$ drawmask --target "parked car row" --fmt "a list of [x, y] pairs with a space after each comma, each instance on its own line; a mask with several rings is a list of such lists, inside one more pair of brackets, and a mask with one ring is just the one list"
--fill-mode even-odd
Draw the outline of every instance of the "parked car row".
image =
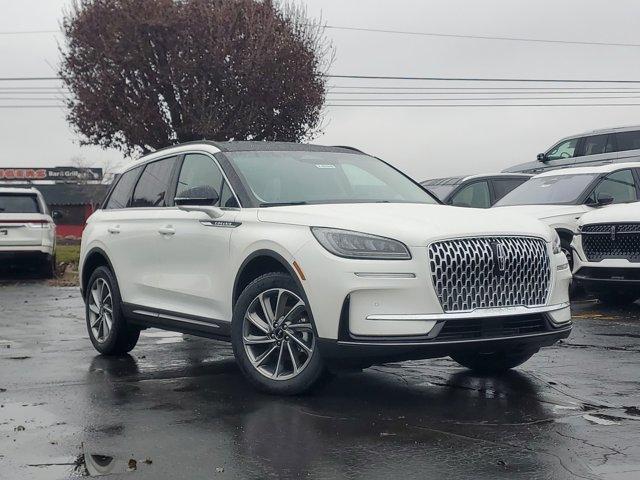
[[580, 285], [606, 303], [621, 303], [632, 302], [640, 297], [640, 178], [640, 162], [632, 160], [640, 160], [640, 126], [598, 131], [562, 140], [538, 159], [544, 164], [513, 167], [510, 171], [546, 171], [524, 179], [498, 199], [492, 194], [495, 182], [504, 181], [506, 173], [428, 180], [421, 183], [430, 191], [445, 193], [441, 198], [446, 203], [463, 207], [484, 208], [493, 207], [505, 212], [536, 217], [551, 227], [559, 234], [562, 249], [574, 274], [576, 285]]

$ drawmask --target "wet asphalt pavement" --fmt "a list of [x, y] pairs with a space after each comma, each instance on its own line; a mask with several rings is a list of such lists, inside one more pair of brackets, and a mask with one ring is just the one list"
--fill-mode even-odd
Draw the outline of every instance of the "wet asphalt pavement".
[[574, 332], [566, 342], [543, 350], [519, 369], [499, 377], [482, 377], [469, 373], [447, 358], [373, 367], [361, 373], [338, 376], [313, 395], [290, 398], [273, 397], [254, 392], [241, 377], [227, 344], [158, 330], [147, 330], [130, 356], [118, 359], [98, 356], [87, 339], [82, 302], [77, 288], [48, 287], [45, 281], [0, 285], [0, 479], [39, 479], [74, 478], [86, 473], [115, 472], [110, 478], [258, 479], [273, 478], [338, 479], [438, 478], [465, 479], [640, 479], [640, 304], [619, 311], [588, 301], [574, 303]]

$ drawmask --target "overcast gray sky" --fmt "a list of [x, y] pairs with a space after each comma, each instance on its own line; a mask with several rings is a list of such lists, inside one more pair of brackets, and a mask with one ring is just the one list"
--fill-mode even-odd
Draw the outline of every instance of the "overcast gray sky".
[[[353, 145], [387, 160], [419, 179], [450, 175], [496, 171], [513, 164], [532, 160], [559, 137], [603, 127], [640, 124], [640, 106], [616, 107], [388, 108], [346, 107], [327, 107], [324, 132], [315, 143]], [[620, 79], [640, 80], [640, 46], [603, 46], [449, 38], [335, 30], [327, 31], [337, 50], [331, 74], [450, 77]], [[639, 43], [640, 2], [632, 0], [602, 1], [574, 0], [570, 1], [450, 0], [305, 0], [311, 18], [322, 17], [328, 25], [450, 34], [533, 38], [612, 43]], [[119, 152], [79, 146], [75, 135], [65, 122], [64, 111], [56, 109], [0, 109], [0, 166], [67, 166], [73, 156], [83, 156], [89, 164], [100, 166], [104, 161], [127, 163]], [[56, 34], [0, 35], [0, 77], [53, 76], [59, 59]], [[0, 0], [0, 31], [57, 29], [66, 0]], [[331, 83], [338, 86], [479, 86], [460, 82], [413, 82], [334, 79]], [[35, 102], [0, 100], [1, 105]], [[596, 89], [613, 85], [571, 85]], [[640, 104], [640, 98], [612, 101]], [[1, 82], [0, 87], [26, 85]], [[503, 84], [480, 84], [484, 87], [508, 86]], [[579, 103], [566, 100], [557, 103]]]

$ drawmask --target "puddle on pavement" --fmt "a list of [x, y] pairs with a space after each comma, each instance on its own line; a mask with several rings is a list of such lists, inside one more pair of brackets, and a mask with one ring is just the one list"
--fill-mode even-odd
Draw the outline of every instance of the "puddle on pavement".
[[103, 454], [91, 453], [83, 446], [83, 452], [76, 458], [74, 470], [76, 474], [84, 476], [96, 477], [117, 474], [130, 473], [135, 471], [139, 468], [139, 464], [152, 464], [151, 460], [147, 459], [140, 463], [134, 458], [125, 459]]
[[153, 331], [151, 332], [146, 332], [142, 333], [142, 337], [147, 337], [155, 338], [159, 339], [154, 342], [157, 344], [166, 344], [179, 343], [184, 341], [184, 337], [182, 333], [165, 331]]

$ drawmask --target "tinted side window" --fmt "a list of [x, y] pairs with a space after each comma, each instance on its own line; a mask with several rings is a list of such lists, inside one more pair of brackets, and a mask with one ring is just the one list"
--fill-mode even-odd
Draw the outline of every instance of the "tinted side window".
[[637, 201], [637, 194], [633, 174], [631, 170], [623, 170], [613, 173], [604, 178], [595, 188], [593, 192], [586, 203], [596, 203], [598, 196], [604, 194], [609, 195], [614, 198], [614, 203], [623, 203]]
[[141, 168], [142, 167], [137, 167], [122, 174], [118, 180], [113, 190], [105, 207], [105, 209], [115, 209], [127, 207], [131, 194], [133, 188]]
[[487, 181], [479, 181], [466, 186], [453, 196], [451, 204], [455, 206], [481, 208], [489, 208], [491, 205], [488, 183]]
[[560, 143], [550, 149], [546, 154], [547, 160], [555, 160], [573, 157], [578, 143], [579, 138], [573, 138]]
[[640, 131], [630, 131], [628, 132], [622, 132], [616, 134], [617, 146], [617, 150], [620, 151], [633, 150], [640, 149]]
[[494, 188], [495, 200], [496, 201], [500, 199], [527, 180], [527, 178], [518, 178], [516, 179], [498, 179], [492, 180]]
[[147, 164], [135, 188], [132, 203], [132, 207], [161, 207], [166, 206], [166, 194], [170, 184], [170, 180], [176, 157], [172, 157]]
[[[224, 206], [228, 206], [223, 203], [229, 202], [229, 193], [225, 193], [224, 189], [229, 190], [228, 186], [225, 185], [224, 178], [219, 168], [216, 164], [209, 156], [202, 154], [187, 154], [185, 158], [180, 173], [177, 186], [176, 197], [202, 196], [203, 194], [193, 192], [205, 191], [213, 188], [222, 201], [217, 204]], [[227, 198], [223, 197], [227, 194]]]
[[585, 138], [580, 154], [584, 156], [606, 153], [613, 150], [612, 144], [608, 146], [608, 139], [609, 135], [605, 134], [606, 135], [598, 135], [587, 137]]

